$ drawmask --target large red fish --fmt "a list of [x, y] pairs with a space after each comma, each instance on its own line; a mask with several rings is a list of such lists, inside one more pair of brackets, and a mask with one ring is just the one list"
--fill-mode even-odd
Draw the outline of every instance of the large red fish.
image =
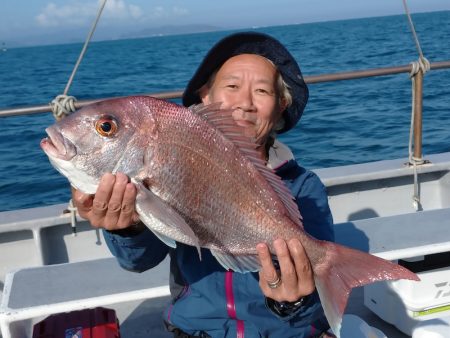
[[100, 177], [107, 172], [124, 172], [139, 186], [136, 209], [142, 221], [166, 244], [175, 247], [177, 241], [193, 246], [208, 248], [224, 268], [242, 272], [257, 271], [260, 267], [256, 251], [256, 243], [267, 242], [272, 252], [271, 244], [275, 238], [298, 238], [304, 247], [313, 269], [317, 289], [328, 320], [335, 333], [339, 334], [341, 320], [351, 288], [380, 280], [405, 279], [419, 280], [416, 275], [400, 266], [368, 254], [329, 242], [317, 240], [305, 233], [297, 206], [288, 190], [279, 177], [266, 167], [255, 149], [255, 145], [234, 122], [230, 112], [221, 110], [215, 105], [193, 109], [145, 96], [135, 96], [99, 102], [85, 107], [47, 129], [48, 138], [41, 140], [41, 146], [56, 169], [68, 178], [73, 186], [86, 193], [95, 193]]

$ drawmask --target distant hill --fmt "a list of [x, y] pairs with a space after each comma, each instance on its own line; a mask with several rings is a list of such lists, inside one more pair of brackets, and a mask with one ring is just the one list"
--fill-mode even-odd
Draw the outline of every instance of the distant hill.
[[[108, 29], [100, 28], [95, 31], [92, 41], [118, 40], [122, 39], [141, 38], [163, 35], [175, 35], [206, 32], [217, 31], [227, 29], [231, 29], [211, 25], [193, 24], [188, 25], [168, 25], [143, 29], [137, 31], [129, 27], [108, 27]], [[59, 29], [54, 31], [42, 33], [29, 34], [25, 36], [18, 36], [13, 40], [4, 40], [5, 48], [23, 47], [43, 45], [68, 44], [71, 43], [84, 43], [88, 32], [87, 28], [83, 29]]]
[[128, 32], [120, 37], [123, 38], [141, 38], [162, 35], [177, 35], [184, 34], [197, 33], [217, 31], [223, 30], [226, 28], [215, 26], [210, 25], [194, 24], [187, 25], [169, 25], [157, 27], [149, 28], [141, 30], [134, 32]]

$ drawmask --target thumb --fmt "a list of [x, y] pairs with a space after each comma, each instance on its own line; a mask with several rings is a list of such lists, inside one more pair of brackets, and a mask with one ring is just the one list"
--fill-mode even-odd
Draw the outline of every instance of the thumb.
[[85, 194], [78, 190], [72, 187], [72, 199], [74, 203], [74, 205], [79, 209], [86, 210], [86, 211], [91, 209], [92, 208], [94, 195]]

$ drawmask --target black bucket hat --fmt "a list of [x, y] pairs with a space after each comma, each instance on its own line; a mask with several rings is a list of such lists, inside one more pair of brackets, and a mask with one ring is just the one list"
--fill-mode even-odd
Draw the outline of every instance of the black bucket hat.
[[188, 106], [195, 104], [201, 103], [201, 99], [199, 95], [198, 90], [207, 82], [211, 75], [231, 57], [242, 54], [254, 54], [262, 56], [270, 60], [275, 64], [283, 79], [290, 88], [292, 99], [292, 104], [283, 112], [283, 116], [285, 123], [283, 129], [277, 132], [282, 133], [293, 128], [300, 119], [308, 99], [308, 89], [296, 60], [282, 44], [274, 38], [266, 34], [254, 32], [239, 32], [224, 38], [214, 45], [206, 55], [202, 62], [188, 84], [182, 98], [183, 105]]

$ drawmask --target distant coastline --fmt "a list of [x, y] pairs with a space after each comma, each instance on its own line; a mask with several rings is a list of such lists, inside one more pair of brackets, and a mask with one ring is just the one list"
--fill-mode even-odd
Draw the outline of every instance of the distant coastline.
[[[168, 25], [135, 30], [129, 28], [122, 31], [109, 29], [103, 30], [100, 26], [95, 33], [92, 40], [94, 42], [144, 38], [159, 36], [180, 35], [200, 33], [225, 31], [232, 30], [253, 29], [265, 27], [266, 26], [250, 27], [241, 26], [231, 27], [226, 27], [203, 24], [190, 24], [186, 25]], [[53, 45], [80, 43], [84, 42], [89, 29], [87, 26], [85, 30], [75, 32], [72, 30], [60, 30], [44, 35], [33, 35], [25, 36], [12, 40], [3, 39], [9, 49], [14, 48]], [[325, 22], [341, 21], [364, 20], [377, 18], [377, 16], [372, 17], [333, 20], [328, 20]], [[298, 22], [286, 23], [284, 26], [321, 23], [326, 21], [316, 21], [312, 22]], [[421, 15], [437, 12], [450, 12], [448, 11], [431, 11], [429, 12], [423, 12], [413, 13], [412, 16]], [[402, 14], [397, 14], [393, 15], [382, 16], [384, 17], [397, 16], [405, 16]], [[270, 25], [269, 27], [277, 27], [280, 25]]]

